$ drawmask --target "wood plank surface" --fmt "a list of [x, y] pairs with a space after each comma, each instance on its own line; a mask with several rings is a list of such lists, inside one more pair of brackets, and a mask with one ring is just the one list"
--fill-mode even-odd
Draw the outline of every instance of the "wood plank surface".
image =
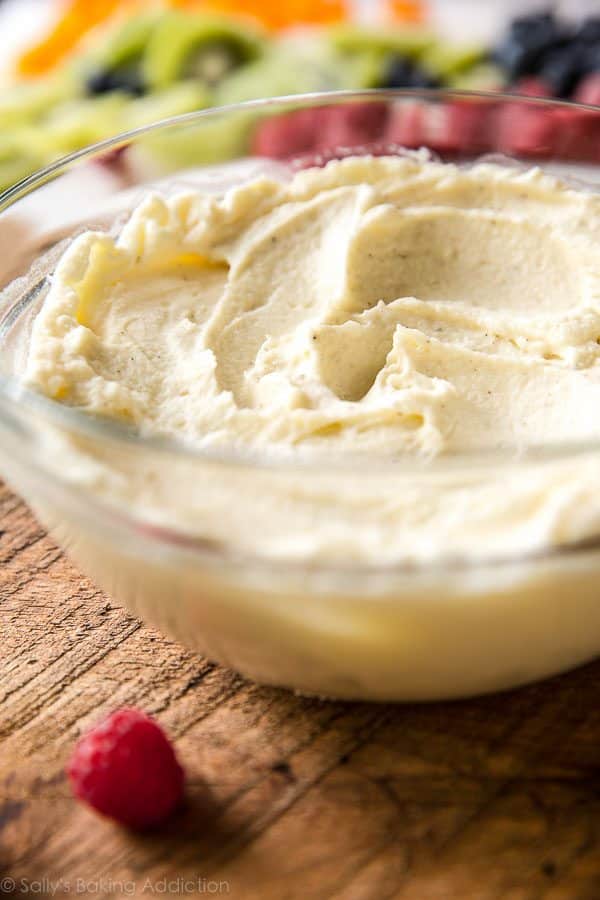
[[[545, 683], [499, 696], [455, 703], [405, 706], [329, 703], [259, 687], [182, 649], [127, 615], [77, 573], [13, 494], [0, 488], [0, 608], [2, 635], [0, 694], [0, 895], [43, 896], [229, 896], [246, 900], [387, 900], [600, 900], [600, 663]], [[173, 738], [189, 776], [187, 807], [160, 833], [137, 837], [92, 814], [72, 799], [64, 774], [64, 763], [76, 737], [104, 713], [124, 704], [136, 704], [157, 717]]]

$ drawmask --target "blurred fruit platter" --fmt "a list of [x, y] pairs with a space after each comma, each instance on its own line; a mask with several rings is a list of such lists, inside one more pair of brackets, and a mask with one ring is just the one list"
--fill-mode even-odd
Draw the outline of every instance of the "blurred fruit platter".
[[[507, 91], [537, 97], [557, 97], [600, 106], [600, 15], [568, 20], [547, 11], [522, 14], [510, 20], [492, 43], [459, 43], [435, 31], [428, 20], [427, 4], [418, 0], [391, 0], [381, 5], [379, 20], [357, 21], [357, 10], [366, 5], [345, 0], [297, 0], [276, 4], [268, 0], [171, 0], [153, 4], [136, 0], [64, 0], [44, 35], [18, 55], [0, 95], [0, 188], [6, 188], [55, 159], [87, 145], [170, 116], [253, 99], [307, 92], [383, 88], [444, 88], [475, 91]], [[211, 139], [231, 147], [232, 156], [244, 150], [282, 159], [316, 153], [332, 147], [368, 146], [371, 136], [386, 133], [388, 141], [412, 148], [426, 145], [441, 152], [485, 152], [481, 137], [490, 126], [490, 102], [468, 103], [458, 102], [445, 108], [443, 121], [431, 119], [432, 106], [414, 101], [395, 117], [390, 104], [350, 105], [345, 113], [325, 106], [308, 117], [300, 111], [264, 121], [253, 134], [211, 134]], [[495, 120], [494, 128], [505, 128], [505, 151], [540, 157], [551, 155], [591, 162], [600, 161], [600, 138], [596, 117], [574, 107], [541, 116], [539, 106], [515, 107], [511, 120]], [[227, 156], [221, 145], [217, 156]]]

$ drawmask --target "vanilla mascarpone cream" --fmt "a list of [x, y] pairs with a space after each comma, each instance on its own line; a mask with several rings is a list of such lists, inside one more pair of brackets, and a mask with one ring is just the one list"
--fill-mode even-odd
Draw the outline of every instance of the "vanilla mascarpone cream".
[[[195, 192], [147, 196], [116, 237], [91, 231], [75, 238], [61, 259], [32, 331], [26, 369], [26, 382], [48, 396], [91, 415], [118, 419], [144, 435], [167, 435], [201, 448], [222, 448], [319, 461], [313, 469], [292, 470], [267, 482], [267, 474], [230, 471], [211, 476], [195, 490], [175, 478], [95, 450], [95, 464], [78, 467], [82, 453], [72, 446], [72, 471], [101, 495], [196, 534], [269, 555], [393, 562], [449, 555], [509, 554], [600, 534], [600, 466], [594, 456], [520, 469], [497, 480], [491, 472], [427, 475], [427, 465], [400, 490], [390, 490], [390, 479], [370, 479], [381, 465], [400, 478], [407, 455], [418, 460], [484, 449], [519, 448], [600, 437], [600, 195], [567, 184], [540, 172], [482, 163], [466, 169], [416, 156], [404, 158], [351, 158], [297, 174], [288, 181], [260, 177], [219, 197]], [[326, 468], [344, 457], [357, 457], [358, 469], [348, 476]]]

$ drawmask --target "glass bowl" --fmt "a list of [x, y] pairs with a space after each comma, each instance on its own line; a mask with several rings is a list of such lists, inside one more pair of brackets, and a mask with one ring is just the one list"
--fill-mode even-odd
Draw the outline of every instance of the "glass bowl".
[[[166, 439], [143, 438], [114, 423], [97, 420], [25, 389], [20, 378], [29, 332], [59, 256], [73, 236], [90, 226], [115, 233], [149, 187], [166, 194], [191, 185], [217, 194], [264, 173], [285, 179], [294, 170], [350, 155], [391, 155], [426, 146], [443, 159], [466, 165], [490, 153], [580, 180], [591, 191], [600, 174], [600, 109], [506, 95], [429, 91], [380, 91], [277, 99], [187, 115], [119, 136], [60, 161], [8, 190], [0, 199], [0, 228], [4, 250], [1, 272], [0, 465], [4, 475], [83, 572], [130, 611], [191, 648], [258, 681], [325, 697], [387, 701], [453, 698], [505, 689], [554, 674], [593, 658], [600, 650], [600, 523], [580, 540], [555, 538], [551, 546], [536, 546], [526, 528], [514, 537], [510, 552], [484, 541], [485, 552], [470, 553], [471, 538], [485, 529], [489, 493], [500, 488], [513, 503], [526, 502], [535, 481], [589, 470], [589, 484], [600, 470], [600, 444], [585, 442], [464, 453], [436, 459], [275, 459], [267, 455], [196, 450]], [[432, 497], [452, 511], [456, 537], [446, 549], [434, 546], [425, 532], [413, 558], [399, 560], [386, 553], [386, 528], [370, 515], [392, 499], [401, 505]], [[352, 542], [347, 537], [363, 529], [367, 542], [382, 549], [377, 565]], [[325, 517], [333, 537], [325, 554], [315, 552], [314, 532]], [[120, 491], [107, 488], [106, 472], [119, 475]]]

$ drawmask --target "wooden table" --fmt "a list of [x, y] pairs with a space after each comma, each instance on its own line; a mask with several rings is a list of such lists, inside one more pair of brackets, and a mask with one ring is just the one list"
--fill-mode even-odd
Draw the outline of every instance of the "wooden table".
[[[450, 704], [391, 706], [326, 703], [256, 686], [172, 644], [116, 607], [73, 569], [15, 496], [0, 488], [0, 605], [2, 633], [0, 700], [0, 896], [154, 896], [168, 892], [182, 896], [224, 895], [247, 900], [284, 900], [288, 898], [362, 900], [450, 898], [458, 900], [600, 900], [600, 664], [592, 665], [551, 682], [495, 697]], [[107, 710], [133, 703], [154, 714], [173, 737], [189, 776], [188, 807], [160, 834], [132, 836], [73, 801], [62, 768], [76, 737]]]

